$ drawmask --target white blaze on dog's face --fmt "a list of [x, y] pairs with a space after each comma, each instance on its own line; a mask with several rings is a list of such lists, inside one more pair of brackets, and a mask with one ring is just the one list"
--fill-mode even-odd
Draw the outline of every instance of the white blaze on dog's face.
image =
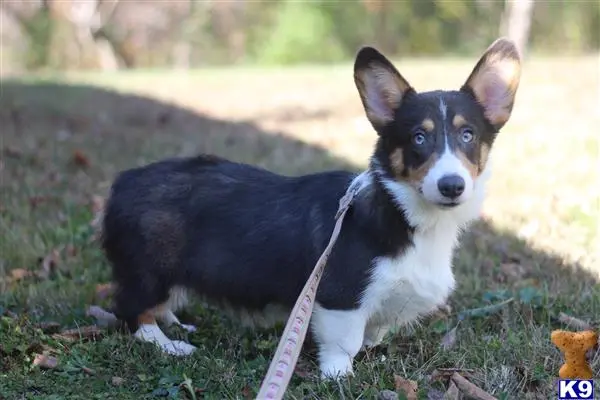
[[442, 208], [450, 208], [468, 201], [473, 194], [479, 177], [484, 171], [490, 150], [499, 130], [509, 120], [520, 78], [520, 58], [513, 43], [505, 39], [499, 39], [487, 49], [460, 90], [417, 93], [386, 58], [373, 48], [363, 48], [357, 56], [355, 67], [355, 81], [368, 118], [380, 137], [377, 146], [374, 158], [385, 177], [414, 189], [426, 201]]

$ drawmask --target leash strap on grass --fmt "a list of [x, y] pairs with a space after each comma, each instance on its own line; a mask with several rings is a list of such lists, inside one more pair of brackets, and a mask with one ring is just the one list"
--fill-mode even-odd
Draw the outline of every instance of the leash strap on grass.
[[292, 375], [308, 329], [310, 317], [313, 310], [316, 291], [329, 256], [340, 232], [344, 217], [360, 188], [360, 185], [351, 185], [345, 194], [340, 200], [338, 210], [335, 216], [336, 222], [329, 242], [316, 264], [310, 276], [298, 298], [288, 320], [277, 349], [256, 399], [278, 400], [282, 399]]

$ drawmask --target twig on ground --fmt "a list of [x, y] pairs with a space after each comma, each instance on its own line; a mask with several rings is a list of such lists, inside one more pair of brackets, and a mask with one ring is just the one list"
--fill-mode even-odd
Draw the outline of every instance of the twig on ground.
[[452, 375], [451, 379], [461, 391], [467, 396], [473, 399], [478, 400], [499, 400], [474, 384], [470, 382], [465, 378], [456, 372]]
[[560, 312], [558, 318], [559, 321], [576, 329], [584, 330], [588, 330], [593, 329], [591, 325], [588, 323], [578, 318], [569, 315], [562, 312]]
[[473, 369], [455, 368], [436, 368], [433, 372], [430, 378], [431, 381], [434, 381], [442, 379], [450, 379], [454, 373], [460, 373], [466, 376], [471, 376], [474, 371]]

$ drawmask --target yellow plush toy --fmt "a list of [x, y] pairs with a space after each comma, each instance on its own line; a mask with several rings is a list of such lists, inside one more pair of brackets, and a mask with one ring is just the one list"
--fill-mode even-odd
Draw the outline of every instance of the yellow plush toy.
[[598, 344], [598, 334], [590, 330], [579, 332], [572, 332], [561, 330], [556, 330], [551, 333], [551, 340], [564, 355], [565, 362], [559, 370], [559, 377], [562, 379], [591, 379], [593, 376], [593, 372], [586, 359], [586, 352]]

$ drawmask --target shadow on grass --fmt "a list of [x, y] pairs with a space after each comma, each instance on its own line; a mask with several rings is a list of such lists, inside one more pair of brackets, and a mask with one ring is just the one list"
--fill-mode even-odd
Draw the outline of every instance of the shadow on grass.
[[[90, 200], [93, 195], [104, 195], [114, 175], [121, 170], [165, 157], [206, 152], [257, 165], [285, 174], [299, 174], [334, 168], [356, 170], [360, 168], [332, 155], [325, 149], [311, 146], [277, 132], [267, 132], [252, 124], [223, 121], [166, 103], [89, 86], [7, 81], [1, 85], [0, 108], [2, 194], [1, 213], [0, 273], [8, 277], [13, 269], [40, 269], [39, 260], [61, 245], [70, 244], [72, 251], [61, 257], [54, 279], [40, 280], [0, 281], [0, 313], [10, 310], [25, 318], [3, 322], [0, 326], [0, 354], [5, 360], [0, 366], [0, 393], [16, 397], [38, 394], [75, 398], [77, 392], [137, 399], [161, 388], [167, 390], [185, 374], [210, 398], [235, 398], [256, 391], [277, 343], [279, 329], [252, 334], [206, 309], [196, 307], [188, 316], [200, 329], [187, 338], [201, 350], [193, 358], [175, 363], [156, 354], [153, 348], [113, 336], [96, 343], [60, 344], [62, 364], [53, 374], [31, 369], [27, 346], [36, 341], [58, 348], [58, 343], [32, 328], [36, 322], [53, 320], [68, 328], [91, 322], [84, 314], [85, 305], [100, 302], [95, 287], [109, 279], [107, 266], [94, 243], [89, 241]], [[314, 346], [308, 346], [300, 364], [305, 371], [294, 378], [289, 394], [296, 397], [311, 397], [368, 396], [393, 387], [394, 372], [418, 381], [423, 391], [436, 387], [427, 378], [436, 367], [472, 368], [475, 382], [502, 399], [529, 394], [553, 397], [560, 356], [549, 340], [550, 330], [565, 326], [556, 319], [561, 311], [598, 324], [600, 297], [597, 278], [557, 256], [535, 249], [511, 233], [497, 230], [490, 221], [481, 220], [465, 234], [456, 257], [457, 289], [450, 302], [454, 311], [448, 316], [429, 319], [413, 333], [401, 333], [379, 349], [361, 354], [354, 379], [341, 386], [322, 384], [315, 379]], [[440, 350], [439, 343], [443, 335], [458, 324], [457, 341], [447, 350]], [[515, 301], [494, 312], [463, 312], [511, 299]], [[112, 375], [126, 379], [124, 385], [106, 385]], [[282, 119], [306, 118], [284, 109]], [[97, 371], [91, 378], [82, 366]], [[320, 118], [318, 113], [307, 118]]]

